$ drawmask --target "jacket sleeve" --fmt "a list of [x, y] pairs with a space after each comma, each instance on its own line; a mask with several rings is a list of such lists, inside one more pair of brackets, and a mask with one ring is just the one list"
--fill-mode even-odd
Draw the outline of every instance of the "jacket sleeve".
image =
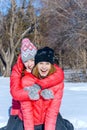
[[21, 108], [23, 116], [24, 128], [24, 130], [34, 130], [34, 125], [33, 114], [33, 110], [32, 105], [30, 101], [25, 101], [27, 102], [21, 102]]
[[21, 88], [21, 73], [18, 68], [17, 65], [18, 64], [15, 64], [12, 70], [12, 72], [10, 78], [10, 92], [12, 96], [15, 100], [22, 101], [29, 100], [28, 93], [29, 92], [25, 91]]
[[21, 86], [21, 79], [22, 75], [21, 75], [23, 68], [23, 64], [21, 58], [21, 57], [19, 54], [16, 64], [13, 66], [10, 78], [10, 92], [12, 96], [15, 100], [22, 101], [29, 100], [28, 93], [28, 92], [23, 90]]
[[55, 93], [55, 96], [50, 105], [47, 111], [45, 121], [45, 130], [55, 130], [57, 117], [59, 112], [60, 107], [63, 94], [63, 91], [64, 85], [65, 84], [61, 83], [57, 86], [55, 86], [59, 88], [58, 89]]
[[64, 73], [62, 69], [58, 66], [56, 64], [54, 65], [56, 69], [56, 72], [53, 74], [44, 79], [39, 80], [39, 78], [36, 82], [37, 84], [41, 86], [42, 89], [50, 88], [51, 87], [61, 83], [62, 81], [63, 83], [64, 77]]

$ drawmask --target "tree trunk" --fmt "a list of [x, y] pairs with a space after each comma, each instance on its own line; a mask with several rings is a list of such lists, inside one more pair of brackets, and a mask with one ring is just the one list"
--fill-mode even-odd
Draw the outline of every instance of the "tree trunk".
[[83, 73], [86, 74], [86, 49], [83, 49], [83, 53], [82, 51], [83, 55]]
[[59, 52], [59, 66], [61, 66], [63, 68], [62, 60], [61, 49]]
[[10, 76], [11, 71], [11, 67], [8, 63], [7, 66], [3, 75], [3, 76], [8, 77]]

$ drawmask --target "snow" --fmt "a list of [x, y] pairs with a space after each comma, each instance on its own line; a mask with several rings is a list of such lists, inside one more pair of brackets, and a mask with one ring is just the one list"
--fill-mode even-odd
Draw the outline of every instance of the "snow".
[[75, 130], [87, 130], [87, 111], [86, 109], [87, 105], [86, 101], [87, 103], [87, 83], [71, 83], [65, 82], [65, 86], [63, 100], [61, 107], [61, 112], [62, 114], [65, 118], [70, 120], [73, 124], [75, 128]]
[[[80, 83], [65, 82], [64, 94], [62, 102], [60, 111], [63, 117], [71, 121], [73, 124], [75, 128], [75, 130], [87, 130], [87, 84], [86, 82]], [[9, 90], [9, 85], [10, 81], [9, 80], [9, 76], [8, 78], [0, 77], [0, 127], [5, 126], [7, 123], [9, 116], [8, 112], [9, 108], [11, 105], [11, 96]]]

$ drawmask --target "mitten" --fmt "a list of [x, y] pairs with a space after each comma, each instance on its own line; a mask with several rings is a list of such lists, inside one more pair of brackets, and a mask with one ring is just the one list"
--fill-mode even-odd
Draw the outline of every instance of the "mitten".
[[45, 89], [43, 90], [42, 90], [40, 94], [43, 98], [43, 99], [50, 100], [48, 99], [53, 99], [54, 97], [53, 91], [49, 89]]
[[27, 87], [24, 88], [24, 90], [29, 91], [28, 95], [31, 100], [38, 100], [40, 97], [39, 92], [41, 89], [41, 88], [38, 84], [34, 84], [34, 85]]

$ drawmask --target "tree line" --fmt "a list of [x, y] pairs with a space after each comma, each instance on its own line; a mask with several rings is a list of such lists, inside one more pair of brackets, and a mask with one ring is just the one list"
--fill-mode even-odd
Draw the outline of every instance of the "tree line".
[[18, 5], [17, 0], [10, 0], [10, 5], [7, 11], [7, 14], [4, 15], [1, 11], [0, 16], [0, 48], [0, 72], [5, 76], [9, 76], [11, 72], [11, 69], [13, 65], [16, 61], [17, 57], [20, 52], [20, 45], [21, 39], [25, 37], [29, 37], [32, 42], [38, 47], [36, 48], [40, 48], [44, 46], [49, 46], [55, 50], [55, 58], [57, 63], [64, 69], [69, 69], [82, 70], [82, 71], [86, 76], [87, 60], [87, 1], [85, 0], [84, 1], [80, 0], [39, 0], [39, 6], [35, 6], [34, 2], [38, 3], [38, 0], [19, 0], [19, 4]]

